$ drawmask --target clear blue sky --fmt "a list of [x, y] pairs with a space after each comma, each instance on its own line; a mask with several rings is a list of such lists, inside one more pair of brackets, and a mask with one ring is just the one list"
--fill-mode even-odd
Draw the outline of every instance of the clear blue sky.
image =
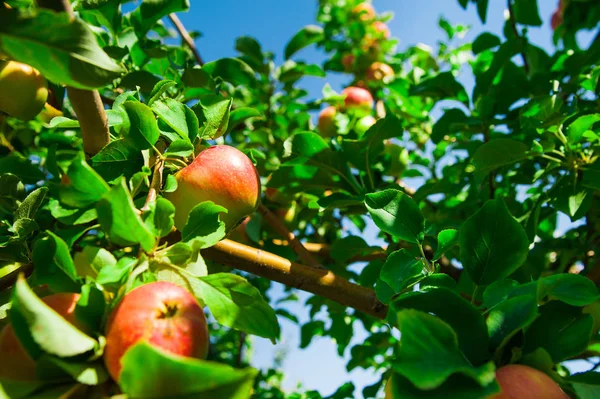
[[[288, 40], [303, 26], [315, 23], [317, 0], [260, 0], [256, 1], [226, 0], [208, 2], [192, 1], [190, 13], [179, 15], [188, 29], [201, 32], [202, 36], [195, 41], [204, 59], [208, 61], [220, 58], [235, 56], [234, 44], [237, 37], [247, 35], [258, 39], [264, 50], [276, 53], [278, 64], [282, 61], [283, 50]], [[347, 359], [338, 358], [336, 344], [327, 338], [317, 337], [307, 350], [298, 350], [299, 327], [282, 319], [282, 341], [274, 347], [268, 340], [255, 339], [253, 363], [256, 367], [269, 367], [276, 352], [287, 352], [283, 367], [285, 376], [284, 387], [293, 387], [300, 383], [307, 389], [318, 389], [324, 396], [332, 394], [337, 387], [350, 380], [357, 386], [356, 397], [361, 398], [361, 389], [377, 380], [377, 376], [362, 370], [346, 373], [345, 366]], [[455, 0], [373, 0], [377, 12], [390, 11], [395, 15], [389, 26], [393, 36], [400, 39], [399, 51], [420, 42], [435, 48], [439, 40], [445, 40], [445, 34], [437, 25], [439, 17], [443, 16], [453, 24], [459, 23], [472, 26], [471, 32], [463, 39], [471, 42], [480, 32], [489, 31], [501, 36], [504, 20], [506, 1], [498, 0], [490, 1], [487, 24], [482, 26], [473, 6], [465, 12]], [[550, 17], [558, 1], [554, 0], [539, 0], [540, 12], [545, 26], [529, 29], [532, 42], [546, 49], [552, 49], [552, 35], [549, 25]], [[318, 98], [325, 83], [324, 79], [310, 78], [301, 82], [313, 98]], [[325, 56], [312, 47], [302, 51], [293, 58], [313, 63], [321, 63]], [[335, 90], [341, 90], [350, 79], [348, 75], [338, 74], [326, 78]], [[468, 91], [473, 88], [468, 65], [461, 79]], [[307, 313], [297, 304], [288, 308], [300, 314], [301, 320], [307, 320]], [[275, 287], [272, 294], [276, 297], [282, 292], [280, 287]], [[360, 342], [363, 333], [355, 336], [355, 342]], [[309, 296], [301, 294], [301, 303]], [[372, 242], [372, 237], [364, 237]]]

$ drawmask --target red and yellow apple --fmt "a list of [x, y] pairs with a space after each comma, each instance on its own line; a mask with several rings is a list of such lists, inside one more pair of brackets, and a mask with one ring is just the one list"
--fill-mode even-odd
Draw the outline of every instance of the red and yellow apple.
[[228, 213], [221, 215], [221, 219], [225, 224], [228, 231], [233, 228], [245, 217], [253, 213], [259, 204], [261, 189], [261, 185], [258, 173], [252, 162], [244, 153], [233, 147], [225, 145], [216, 145], [201, 151], [191, 164], [177, 172], [175, 176], [178, 186], [174, 192], [165, 193], [165, 197], [171, 201], [176, 208], [174, 220], [176, 229], [182, 231], [187, 221], [190, 211], [197, 205], [206, 201], [211, 201], [227, 209]]
[[159, 281], [138, 287], [126, 294], [109, 317], [106, 332], [106, 345], [104, 355], [104, 361], [109, 373], [115, 381], [118, 381], [122, 368], [122, 358], [130, 347], [140, 342], [145, 342], [157, 348], [176, 355], [200, 359], [207, 357], [209, 341], [207, 322], [203, 311], [195, 297], [189, 292], [183, 288], [170, 282]]
[[496, 372], [496, 379], [502, 391], [487, 398], [490, 399], [510, 399], [533, 398], [556, 399], [567, 399], [569, 398], [556, 382], [546, 374], [534, 368], [523, 365], [514, 364], [500, 367]]
[[352, 14], [357, 17], [362, 21], [369, 21], [375, 18], [376, 13], [372, 5], [366, 1], [355, 6], [352, 10]]
[[334, 106], [328, 106], [321, 111], [318, 117], [318, 129], [323, 137], [329, 137], [334, 136], [337, 132], [337, 128], [335, 122], [335, 118], [337, 111]]
[[[13, 327], [9, 323], [0, 333], [0, 379], [4, 379], [18, 381], [33, 381], [37, 380], [36, 368], [37, 368], [35, 360], [30, 357], [20, 342], [14, 331]], [[69, 322], [84, 331], [85, 327], [75, 318], [75, 307], [81, 295], [74, 293], [60, 293], [41, 298], [44, 303]]]
[[385, 80], [390, 77], [394, 76], [394, 70], [388, 64], [381, 62], [373, 62], [369, 67], [366, 72], [366, 77], [367, 81], [376, 82], [380, 82]]
[[360, 113], [365, 115], [371, 112], [374, 102], [372, 95], [369, 91], [363, 88], [354, 86], [350, 86], [345, 88], [342, 93], [344, 97], [344, 105], [347, 110]]
[[34, 118], [43, 108], [46, 102], [48, 95], [47, 81], [37, 70], [28, 65], [13, 61], [0, 61], [0, 111], [13, 117], [26, 121]]
[[390, 35], [390, 31], [388, 27], [384, 22], [380, 21], [375, 21], [372, 25], [372, 27], [375, 32], [377, 37], [381, 37], [387, 39]]

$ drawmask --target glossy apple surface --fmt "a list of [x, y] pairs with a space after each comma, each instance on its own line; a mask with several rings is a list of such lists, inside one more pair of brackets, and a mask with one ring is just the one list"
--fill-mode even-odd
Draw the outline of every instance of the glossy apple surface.
[[13, 61], [0, 61], [0, 111], [13, 117], [26, 121], [32, 119], [44, 108], [48, 95], [47, 81], [37, 70], [28, 65]]

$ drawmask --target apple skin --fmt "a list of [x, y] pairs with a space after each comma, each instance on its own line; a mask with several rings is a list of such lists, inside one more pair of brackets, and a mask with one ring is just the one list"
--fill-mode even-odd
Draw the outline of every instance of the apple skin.
[[352, 54], [347, 54], [342, 57], [342, 58], [341, 62], [343, 66], [345, 72], [351, 72], [353, 69], [354, 62], [356, 57]]
[[107, 323], [104, 362], [112, 378], [117, 382], [122, 369], [121, 360], [129, 348], [140, 341], [144, 341], [153, 346], [176, 355], [200, 359], [205, 359], [208, 353], [209, 340], [207, 322], [203, 311], [195, 297], [182, 287], [169, 282], [160, 281], [140, 286], [127, 293], [111, 314]]
[[533, 398], [556, 399], [570, 399], [555, 381], [543, 372], [525, 365], [512, 364], [500, 368], [496, 370], [496, 378], [501, 388], [501, 392], [488, 397], [488, 399], [510, 399]]
[[375, 124], [377, 120], [372, 116], [370, 114], [359, 119], [356, 123], [354, 128], [358, 134], [363, 135], [371, 127]]
[[344, 97], [344, 105], [347, 110], [359, 111], [360, 113], [365, 115], [370, 113], [372, 109], [374, 102], [373, 98], [370, 92], [363, 88], [354, 86], [350, 86], [345, 88], [342, 93]]
[[[16, 336], [11, 324], [7, 324], [0, 333], [0, 369], [0, 378], [15, 381], [34, 381], [38, 380], [36, 373], [36, 362], [29, 355]], [[40, 298], [43, 302], [72, 324], [78, 328], [85, 331], [87, 329], [75, 318], [75, 307], [81, 295], [74, 293], [60, 293]]]
[[352, 13], [354, 16], [358, 16], [359, 20], [364, 21], [369, 21], [375, 18], [376, 13], [373, 7], [370, 3], [364, 2], [359, 4], [352, 9]]
[[334, 136], [337, 132], [337, 128], [335, 124], [335, 118], [337, 111], [334, 106], [328, 106], [321, 111], [318, 117], [318, 129], [323, 137], [330, 137]]
[[380, 36], [386, 39], [388, 39], [390, 35], [390, 31], [388, 27], [385, 23], [380, 21], [375, 21], [372, 26], [378, 36]]
[[28, 65], [13, 61], [0, 61], [0, 110], [5, 113], [11, 116], [25, 121], [33, 119], [44, 107], [48, 96], [48, 91], [47, 82], [41, 74], [35, 69]]
[[250, 215], [257, 209], [260, 200], [261, 186], [259, 175], [251, 160], [244, 153], [233, 147], [225, 145], [216, 145], [201, 151], [191, 164], [176, 173], [178, 188], [173, 192], [164, 194], [165, 198], [171, 201], [176, 208], [174, 220], [175, 227], [182, 232], [189, 214], [193, 207], [204, 201], [211, 201], [228, 209], [228, 213], [221, 214], [221, 220], [225, 223], [227, 231], [231, 230], [245, 217]]
[[369, 67], [366, 72], [366, 80], [373, 82], [379, 82], [383, 81], [387, 78], [391, 77], [395, 75], [394, 70], [388, 64], [381, 62], [373, 62]]

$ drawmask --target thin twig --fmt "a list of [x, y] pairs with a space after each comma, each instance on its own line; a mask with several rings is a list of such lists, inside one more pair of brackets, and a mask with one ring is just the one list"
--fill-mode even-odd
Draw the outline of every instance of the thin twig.
[[[524, 43], [525, 39], [521, 37], [517, 28], [517, 25], [514, 13], [513, 5], [512, 4], [512, 0], [507, 0], [508, 5], [509, 17], [510, 24], [514, 33], [516, 37]], [[527, 57], [524, 48], [521, 49], [521, 54], [523, 61], [523, 63], [526, 74], [529, 74], [530, 69]]]
[[162, 185], [162, 179], [164, 164], [164, 160], [158, 159], [156, 162], [150, 186], [148, 194], [144, 205], [141, 209], [141, 211], [148, 211], [152, 203], [156, 201], [157, 196], [161, 189]]
[[292, 232], [288, 230], [279, 217], [274, 214], [265, 206], [261, 204], [258, 209], [266, 222], [280, 235], [288, 242], [290, 246], [303, 262], [312, 267], [320, 269], [325, 269], [312, 255], [297, 238]]
[[175, 13], [168, 14], [170, 20], [173, 24], [184, 41], [190, 49], [195, 57], [196, 61], [200, 66], [204, 65], [204, 62], [192, 38], [189, 34], [185, 27]]

